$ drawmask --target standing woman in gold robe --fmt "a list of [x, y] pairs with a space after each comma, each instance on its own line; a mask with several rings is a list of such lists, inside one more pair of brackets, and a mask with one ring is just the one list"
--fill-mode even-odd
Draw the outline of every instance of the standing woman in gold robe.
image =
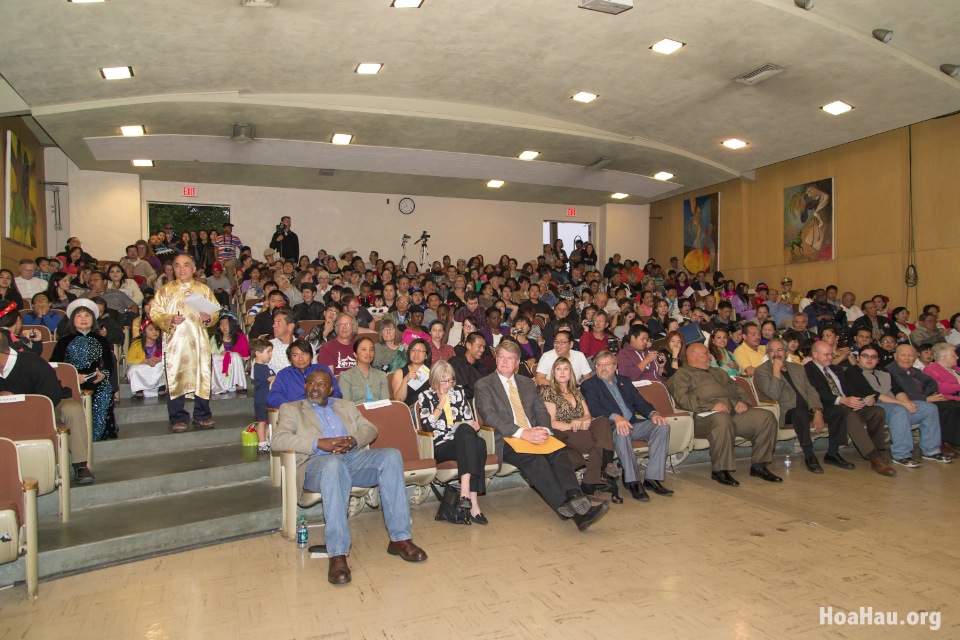
[[192, 296], [200, 296], [217, 305], [212, 292], [207, 286], [192, 279], [197, 268], [191, 255], [177, 255], [173, 262], [175, 279], [161, 287], [157, 292], [150, 311], [150, 320], [164, 332], [164, 363], [167, 381], [168, 397], [167, 402], [169, 419], [174, 432], [185, 432], [188, 427], [187, 422], [190, 416], [185, 409], [185, 401], [188, 394], [194, 398], [193, 426], [198, 429], [212, 429], [214, 425], [209, 403], [211, 388], [211, 355], [209, 338], [207, 330], [218, 322], [218, 313], [209, 314], [197, 311], [185, 302]]

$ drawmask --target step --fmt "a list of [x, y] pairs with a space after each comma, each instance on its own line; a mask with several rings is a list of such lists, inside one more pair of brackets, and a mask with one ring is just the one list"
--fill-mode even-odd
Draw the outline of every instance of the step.
[[[203, 490], [81, 510], [74, 513], [69, 524], [62, 524], [56, 516], [41, 516], [39, 525], [40, 577], [49, 577], [66, 572], [92, 568], [103, 564], [127, 561], [150, 554], [185, 548], [202, 544], [212, 544], [231, 538], [276, 530], [280, 522], [280, 492], [267, 481], [261, 480], [227, 487]], [[24, 560], [20, 559], [15, 563], [0, 565], [0, 586], [24, 580]]]
[[[120, 426], [141, 422], [148, 422], [164, 420], [168, 419], [166, 398], [122, 398], [115, 403], [115, 416]], [[218, 416], [243, 414], [249, 415], [251, 422], [254, 416], [253, 401], [253, 394], [249, 392], [245, 394], [232, 393], [215, 395], [210, 400], [211, 409], [215, 420]], [[188, 399], [185, 404], [186, 410], [192, 413], [193, 401]]]
[[170, 422], [166, 419], [155, 421], [125, 424], [120, 426], [118, 439], [94, 443], [93, 448], [94, 468], [98, 462], [125, 457], [161, 453], [240, 443], [240, 434], [254, 419], [246, 414], [226, 414], [215, 416], [215, 429], [204, 430], [190, 429], [183, 433], [172, 433]]
[[[265, 454], [258, 454], [256, 447], [242, 447], [239, 442], [235, 444], [112, 459], [96, 463], [94, 467], [96, 482], [89, 485], [71, 487], [72, 515], [79, 510], [179, 493], [226, 486], [264, 479], [269, 476], [269, 457]], [[55, 492], [38, 498], [38, 511], [44, 515], [57, 513], [59, 495]]]

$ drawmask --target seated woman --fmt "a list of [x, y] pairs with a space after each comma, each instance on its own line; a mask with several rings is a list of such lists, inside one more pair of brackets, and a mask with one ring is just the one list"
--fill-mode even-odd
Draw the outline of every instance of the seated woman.
[[16, 304], [17, 311], [21, 310], [24, 306], [22, 297], [16, 284], [13, 272], [8, 269], [0, 269], [0, 298]]
[[247, 386], [245, 364], [250, 355], [247, 337], [240, 331], [237, 319], [229, 313], [221, 313], [218, 326], [210, 340], [212, 358], [211, 379], [211, 393], [216, 394], [230, 393], [236, 391], [245, 393]]
[[771, 340], [777, 337], [777, 329], [775, 321], [771, 320], [766, 320], [761, 325], [761, 346], [765, 346]]
[[727, 350], [732, 354], [742, 342], [743, 336], [743, 325], [737, 322], [731, 322], [728, 328], [728, 339]]
[[65, 310], [70, 303], [78, 297], [69, 290], [72, 284], [72, 279], [70, 275], [62, 271], [58, 271], [51, 276], [47, 291], [47, 296], [53, 309]]
[[614, 450], [611, 425], [608, 420], [593, 420], [584, 398], [575, 381], [570, 360], [559, 356], [552, 366], [550, 383], [540, 388], [541, 398], [551, 418], [551, 427], [555, 437], [567, 445], [575, 469], [583, 464], [583, 455], [588, 455], [581, 490], [588, 495], [608, 491], [613, 495], [612, 500], [618, 504], [623, 502], [612, 476], [619, 475], [613, 464]]
[[431, 356], [432, 362], [446, 361], [455, 356], [454, 348], [445, 342], [445, 328], [444, 321], [438, 319], [432, 322], [429, 327]]
[[329, 368], [321, 364], [312, 364], [314, 357], [313, 349], [308, 341], [303, 339], [296, 339], [287, 348], [287, 357], [291, 364], [277, 372], [268, 396], [268, 408], [278, 408], [282, 404], [306, 399], [305, 388], [306, 380], [312, 372], [321, 369], [328, 372], [333, 383], [333, 390], [329, 397], [338, 398], [343, 398], [337, 379]]
[[782, 335], [787, 353], [786, 356], [787, 361], [797, 364], [803, 365], [808, 361], [800, 351], [801, 339], [801, 335], [792, 329], [788, 329]]
[[107, 266], [105, 288], [119, 291], [125, 294], [138, 306], [142, 305], [143, 294], [135, 280], [129, 279], [120, 264], [116, 263], [112, 263]]
[[116, 369], [112, 348], [105, 338], [99, 334], [98, 318], [99, 312], [97, 305], [89, 299], [77, 299], [68, 306], [67, 313], [70, 323], [64, 335], [56, 342], [50, 362], [63, 362], [73, 365], [80, 373], [81, 389], [92, 390], [93, 422], [93, 441], [100, 441], [118, 438], [118, 430], [114, 412], [114, 388], [110, 380]]
[[344, 399], [356, 404], [390, 399], [390, 392], [386, 374], [373, 366], [375, 355], [375, 343], [369, 337], [360, 337], [352, 344], [357, 364], [341, 373], [339, 383]]
[[63, 318], [63, 314], [52, 312], [49, 299], [45, 291], [34, 295], [31, 301], [32, 310], [28, 312], [20, 315], [24, 325], [31, 326], [45, 326], [50, 332], [52, 337], [55, 333], [58, 325]]
[[487, 454], [486, 443], [479, 435], [479, 425], [475, 418], [471, 404], [466, 400], [463, 387], [457, 384], [453, 367], [445, 361], [435, 363], [429, 377], [429, 387], [420, 394], [420, 404], [419, 419], [422, 430], [433, 433], [434, 457], [438, 463], [453, 460], [457, 461], [457, 472], [460, 479], [460, 508], [463, 512], [465, 523], [489, 524], [481, 510], [478, 501], [479, 494], [485, 491], [485, 479], [484, 470]]
[[393, 398], [412, 406], [417, 402], [420, 392], [428, 388], [431, 362], [430, 347], [424, 339], [416, 339], [409, 344], [406, 350], [406, 365], [390, 374], [390, 384]]
[[390, 318], [384, 318], [381, 322], [379, 330], [379, 340], [375, 345], [375, 356], [373, 364], [374, 367], [389, 374], [396, 370], [394, 366], [398, 353], [403, 353], [406, 349], [401, 340], [401, 333], [397, 330], [396, 323]]
[[522, 354], [522, 362], [531, 374], [536, 371], [537, 364], [542, 354], [540, 346], [536, 341], [528, 339], [531, 328], [531, 324], [526, 317], [521, 315], [515, 319], [512, 325], [511, 337], [519, 344]]
[[748, 292], [748, 284], [741, 282], [736, 285], [735, 293], [730, 299], [738, 319], [742, 322], [746, 322], [752, 319], [756, 316], [756, 311], [751, 305]]
[[839, 342], [840, 338], [837, 330], [832, 327], [826, 327], [820, 331], [820, 341], [827, 343], [831, 346], [833, 355], [832, 362], [833, 365], [839, 365], [847, 360], [851, 353], [850, 347], [840, 347]]
[[665, 336], [667, 331], [666, 327], [671, 317], [669, 314], [669, 303], [665, 300], [661, 299], [656, 302], [654, 306], [654, 313], [649, 319], [647, 325], [650, 331], [650, 335], [652, 339], [656, 339]]
[[474, 316], [465, 316], [461, 324], [461, 332], [459, 344], [454, 347], [455, 355], [462, 356], [466, 353], [466, 340], [470, 333], [475, 332], [479, 332], [479, 323]]
[[683, 335], [678, 331], [670, 331], [664, 339], [664, 347], [662, 350], [666, 360], [663, 370], [663, 376], [667, 378], [671, 377], [681, 367], [685, 360], [685, 347]]
[[151, 321], [147, 320], [141, 324], [141, 330], [140, 337], [134, 339], [131, 343], [127, 353], [127, 376], [135, 398], [166, 396], [165, 385], [165, 372], [163, 364], [161, 332]]
[[728, 336], [726, 330], [718, 328], [711, 334], [708, 347], [710, 358], [709, 362], [710, 366], [719, 368], [731, 376], [739, 375], [740, 371], [739, 366], [731, 353], [727, 350]]

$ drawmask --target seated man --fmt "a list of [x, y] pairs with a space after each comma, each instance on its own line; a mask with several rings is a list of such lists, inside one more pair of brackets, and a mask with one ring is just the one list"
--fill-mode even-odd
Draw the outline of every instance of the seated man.
[[[79, 398], [69, 398], [70, 391], [63, 388], [50, 364], [30, 352], [20, 353], [10, 347], [6, 331], [0, 331], [0, 396], [27, 394], [43, 395], [49, 398], [54, 406], [57, 421], [70, 429], [69, 444], [75, 483], [80, 485], [92, 483], [95, 478], [87, 465], [87, 424], [84, 410]], [[3, 427], [0, 425], [0, 436], [3, 436]]]
[[[277, 373], [268, 395], [268, 408], [279, 408], [283, 403], [299, 401], [303, 399], [303, 385], [309, 375], [315, 371], [322, 370], [333, 375], [329, 368], [321, 364], [312, 364], [313, 358], [313, 349], [308, 340], [299, 339], [292, 342], [289, 347], [282, 347], [285, 353], [284, 358], [290, 362], [289, 366], [279, 369], [274, 369], [271, 361], [270, 368]], [[343, 397], [335, 376], [332, 383], [333, 389], [331, 396], [335, 398]], [[274, 352], [279, 347], [274, 346]]]
[[470, 401], [475, 396], [475, 386], [476, 382], [490, 373], [488, 367], [481, 360], [485, 352], [487, 343], [483, 335], [478, 332], [471, 332], [466, 338], [464, 354], [451, 357], [448, 361], [453, 368], [456, 376], [457, 384], [463, 386], [465, 398]]
[[575, 378], [578, 384], [592, 375], [590, 366], [582, 352], [572, 350], [573, 340], [571, 332], [561, 330], [556, 333], [554, 340], [554, 349], [543, 354], [538, 362], [535, 378], [537, 386], [542, 386], [549, 383], [553, 364], [558, 357], [564, 357], [570, 360]]
[[920, 446], [922, 458], [943, 463], [953, 462], [951, 458], [941, 454], [941, 431], [938, 410], [934, 404], [926, 401], [911, 401], [889, 372], [878, 369], [879, 352], [876, 346], [869, 345], [861, 348], [858, 357], [859, 365], [845, 370], [851, 392], [861, 397], [875, 396], [874, 403], [884, 411], [891, 438], [891, 455], [894, 463], [910, 468], [920, 467], [920, 463], [913, 460], [914, 443], [910, 424], [920, 423]]
[[855, 331], [862, 327], [870, 330], [873, 339], [879, 341], [882, 336], [892, 333], [896, 336], [896, 328], [890, 319], [883, 315], [878, 314], [876, 304], [873, 300], [868, 300], [863, 302], [861, 309], [863, 315], [853, 323], [852, 328]]
[[853, 468], [852, 464], [842, 459], [838, 449], [847, 442], [847, 434], [844, 417], [834, 404], [825, 408], [817, 392], [810, 384], [804, 368], [799, 364], [786, 360], [786, 346], [783, 340], [775, 337], [766, 345], [768, 360], [757, 367], [754, 376], [754, 382], [760, 397], [778, 402], [781, 428], [788, 422], [792, 424], [803, 453], [807, 469], [813, 473], [822, 474], [823, 470], [813, 450], [811, 427], [819, 434], [829, 425], [829, 442], [824, 461], [848, 469]]
[[207, 279], [206, 283], [213, 293], [216, 300], [223, 308], [230, 308], [230, 295], [233, 288], [233, 285], [229, 279], [224, 273], [223, 265], [215, 263], [211, 266], [212, 276]]
[[90, 299], [103, 298], [107, 308], [118, 314], [118, 319], [122, 326], [129, 326], [133, 318], [140, 314], [139, 308], [135, 302], [120, 290], [107, 288], [105, 274], [95, 271], [90, 274], [87, 281], [90, 290], [82, 297]]
[[743, 342], [734, 350], [733, 356], [744, 376], [750, 376], [754, 375], [755, 369], [763, 363], [766, 352], [766, 347], [759, 345], [762, 337], [760, 326], [753, 324], [746, 324], [743, 328]]
[[663, 354], [650, 348], [651, 344], [649, 329], [642, 324], [633, 324], [628, 333], [629, 345], [621, 350], [617, 355], [617, 372], [632, 381], [648, 380], [663, 383], [667, 380], [662, 375], [665, 360]]
[[301, 295], [303, 302], [294, 306], [294, 311], [298, 321], [308, 321], [323, 320], [324, 306], [315, 300], [317, 289], [316, 284], [309, 282], [303, 282], [300, 286]]
[[[616, 373], [617, 358], [612, 352], [604, 350], [595, 357], [597, 375], [584, 382], [581, 389], [591, 415], [595, 417], [607, 416], [614, 427], [614, 447], [623, 467], [623, 483], [635, 500], [650, 500], [645, 489], [649, 489], [658, 495], [669, 496], [674, 492], [662, 485], [670, 436], [670, 425], [638, 392], [628, 377]], [[649, 449], [648, 464], [641, 487], [639, 481], [639, 465], [631, 443], [639, 440], [647, 441]]]
[[517, 467], [528, 481], [559, 516], [564, 519], [573, 518], [580, 531], [585, 531], [605, 515], [610, 506], [605, 502], [594, 506], [580, 489], [567, 451], [562, 447], [547, 453], [518, 453], [506, 438], [515, 439], [517, 446], [542, 445], [549, 441], [551, 418], [538, 393], [533, 381], [516, 375], [521, 359], [521, 349], [515, 342], [506, 340], [497, 346], [497, 372], [478, 381], [476, 385], [476, 399], [477, 411], [482, 422], [495, 428], [496, 449], [502, 460]]
[[922, 313], [919, 317], [914, 329], [910, 334], [909, 338], [914, 347], [918, 347], [924, 344], [934, 344], [946, 342], [945, 336], [946, 330], [939, 323], [935, 314], [931, 313]]
[[305, 400], [281, 405], [276, 431], [272, 437], [273, 449], [297, 451], [297, 484], [303, 491], [302, 504], [316, 504], [322, 494], [326, 546], [329, 559], [328, 581], [333, 584], [348, 584], [351, 580], [351, 572], [346, 559], [351, 547], [351, 534], [347, 516], [352, 486], [379, 487], [382, 509], [390, 540], [386, 551], [412, 563], [427, 560], [427, 554], [412, 541], [411, 520], [405, 489], [402, 457], [396, 449], [365, 449], [378, 435], [376, 427], [362, 416], [354, 404], [340, 399], [330, 400], [333, 379], [327, 370], [317, 370], [308, 376], [304, 385]]
[[273, 338], [268, 339], [273, 347], [273, 353], [269, 365], [270, 369], [276, 372], [291, 365], [287, 355], [288, 348], [296, 338], [296, 321], [293, 311], [288, 308], [277, 308], [273, 317], [272, 332]]
[[[804, 365], [808, 379], [817, 392], [824, 407], [836, 407], [841, 415], [827, 420], [832, 424], [842, 419], [846, 427], [847, 433], [862, 456], [870, 461], [873, 471], [885, 476], [896, 476], [896, 471], [889, 466], [880, 452], [884, 445], [884, 436], [883, 429], [886, 419], [883, 410], [878, 407], [867, 405], [861, 397], [850, 395], [850, 386], [846, 381], [844, 372], [839, 367], [832, 365], [832, 347], [823, 341], [813, 344], [811, 355], [812, 360]], [[836, 461], [825, 458], [825, 461], [842, 468], [851, 468], [852, 464], [838, 457]]]
[[781, 478], [772, 473], [767, 467], [772, 458], [778, 427], [777, 422], [770, 411], [750, 407], [748, 397], [723, 370], [710, 366], [710, 353], [705, 345], [697, 343], [687, 346], [685, 364], [668, 379], [667, 386], [679, 406], [695, 412], [694, 418], [695, 436], [709, 440], [712, 465], [711, 478], [722, 485], [740, 486], [730, 473], [735, 470], [734, 445], [737, 435], [751, 441], [753, 447], [750, 475], [771, 482], [782, 482]]
[[[730, 326], [734, 321], [734, 312], [732, 304], [727, 300], [723, 300], [718, 304], [716, 313], [706, 326], [706, 330], [712, 333], [718, 329], [722, 329], [729, 332]], [[711, 314], [705, 312], [708, 316]]]
[[340, 313], [337, 318], [335, 338], [324, 343], [319, 350], [317, 361], [331, 369], [335, 375], [356, 366], [357, 362], [353, 346], [357, 331], [357, 320], [348, 313]]
[[19, 275], [14, 279], [18, 290], [24, 300], [30, 300], [34, 295], [47, 291], [47, 282], [39, 277], [36, 278], [37, 266], [34, 260], [27, 258], [19, 261]]

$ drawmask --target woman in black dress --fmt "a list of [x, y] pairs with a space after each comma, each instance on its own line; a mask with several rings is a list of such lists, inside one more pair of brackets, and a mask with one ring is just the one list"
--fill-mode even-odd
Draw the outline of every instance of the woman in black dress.
[[419, 338], [412, 341], [407, 348], [407, 364], [391, 374], [389, 378], [393, 397], [397, 400], [412, 406], [417, 402], [420, 392], [430, 387], [429, 383], [431, 360], [431, 353], [429, 345], [426, 340]]

